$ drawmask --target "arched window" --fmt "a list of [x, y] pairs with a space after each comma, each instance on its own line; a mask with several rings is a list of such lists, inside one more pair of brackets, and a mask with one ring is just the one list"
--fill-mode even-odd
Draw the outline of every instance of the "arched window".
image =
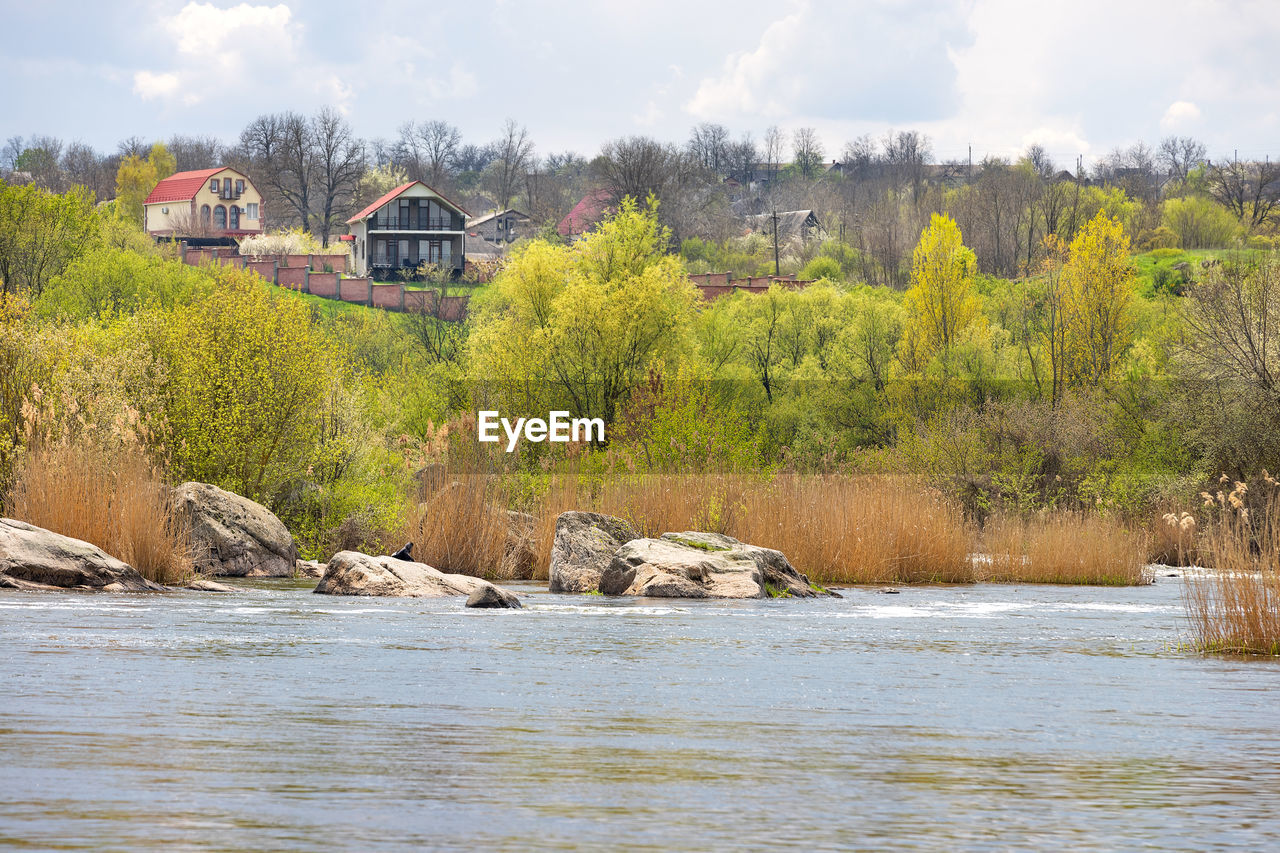
[[201, 221], [206, 226], [210, 225], [211, 221], [211, 209], [209, 205], [206, 204], [201, 206]]
[[226, 208], [222, 205], [217, 205], [214, 209], [214, 227], [219, 230], [225, 230], [227, 223], [227, 215]]
[[240, 209], [236, 204], [229, 207], [230, 213], [230, 224], [229, 226], [231, 230], [238, 230], [240, 226]]

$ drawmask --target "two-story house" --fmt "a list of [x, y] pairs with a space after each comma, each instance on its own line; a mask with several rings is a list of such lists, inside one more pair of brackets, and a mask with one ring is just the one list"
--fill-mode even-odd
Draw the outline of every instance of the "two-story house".
[[499, 211], [495, 211], [467, 221], [466, 225], [468, 236], [478, 237], [494, 244], [512, 243], [523, 237], [530, 236], [529, 230], [530, 216], [516, 209], [506, 209]]
[[238, 237], [263, 233], [263, 215], [261, 195], [245, 175], [226, 166], [208, 169], [176, 173], [160, 181], [144, 201], [144, 229], [154, 237], [194, 236], [215, 237]]
[[393, 189], [348, 220], [353, 239], [353, 252], [356, 275], [383, 278], [399, 271], [414, 271], [424, 264], [445, 268], [452, 275], [459, 275], [464, 267], [466, 211], [420, 181], [413, 181]]

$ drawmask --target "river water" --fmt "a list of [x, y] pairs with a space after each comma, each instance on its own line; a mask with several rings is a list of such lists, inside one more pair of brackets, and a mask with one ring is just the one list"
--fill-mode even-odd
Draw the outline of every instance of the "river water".
[[848, 590], [841, 601], [682, 602], [551, 595], [535, 585], [512, 586], [528, 604], [523, 611], [467, 611], [460, 600], [356, 599], [312, 595], [312, 582], [242, 582], [236, 594], [122, 595], [0, 592], [0, 846], [249, 850], [552, 849], [1133, 849], [1272, 848], [1280, 841], [1280, 664], [1205, 657], [1178, 649], [1188, 632], [1178, 578], [1161, 577], [1155, 586], [1123, 589], [1005, 586]]

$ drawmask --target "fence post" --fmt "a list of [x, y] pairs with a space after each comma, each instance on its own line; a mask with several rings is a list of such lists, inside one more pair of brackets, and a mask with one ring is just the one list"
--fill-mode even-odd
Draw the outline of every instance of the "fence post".
[[273, 276], [272, 283], [279, 287], [278, 271], [279, 273], [279, 262], [278, 258], [274, 262], [273, 272]]
[[373, 307], [373, 280], [371, 276], [366, 279], [368, 290], [368, 296], [366, 304], [369, 307]]
[[405, 298], [406, 286], [402, 281], [399, 286], [399, 312], [404, 313], [406, 307]]
[[304, 270], [302, 288], [302, 292], [307, 294], [311, 293], [309, 285], [310, 267], [308, 265], [302, 269]]

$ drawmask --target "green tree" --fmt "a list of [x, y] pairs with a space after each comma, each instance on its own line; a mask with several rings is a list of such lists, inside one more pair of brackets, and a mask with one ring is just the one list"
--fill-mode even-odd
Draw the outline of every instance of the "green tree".
[[133, 154], [124, 158], [117, 171], [116, 181], [117, 203], [124, 215], [139, 223], [143, 222], [143, 204], [146, 198], [159, 182], [173, 174], [176, 167], [176, 160], [162, 143], [156, 142], [151, 148], [146, 158]]
[[91, 245], [98, 232], [99, 223], [95, 213], [92, 193], [84, 187], [76, 187], [67, 193], [54, 194], [35, 186], [11, 186], [0, 180], [0, 278], [4, 294], [27, 290], [38, 297], [49, 280], [63, 271], [70, 262]]
[[1109, 377], [1131, 340], [1132, 330], [1131, 307], [1134, 273], [1129, 254], [1129, 241], [1119, 220], [1100, 211], [1072, 241], [1062, 279], [1062, 336], [1067, 377], [1071, 384], [1096, 385]]
[[533, 241], [515, 254], [495, 281], [492, 296], [479, 307], [468, 342], [470, 372], [485, 394], [497, 395], [511, 411], [544, 411], [553, 399], [571, 406], [577, 415], [614, 420], [619, 403], [652, 372], [678, 363], [690, 351], [695, 294], [680, 259], [665, 253], [671, 235], [658, 223], [656, 201], [642, 208], [625, 199], [617, 214], [571, 248]]

